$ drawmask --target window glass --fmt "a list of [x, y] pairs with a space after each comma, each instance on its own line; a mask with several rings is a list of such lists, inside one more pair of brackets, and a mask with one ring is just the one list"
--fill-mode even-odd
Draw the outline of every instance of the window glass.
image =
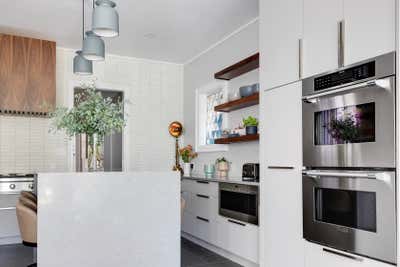
[[214, 111], [214, 107], [223, 103], [223, 94], [222, 90], [215, 93], [208, 95], [206, 99], [207, 103], [207, 107], [206, 130], [206, 143], [207, 145], [214, 144], [214, 140], [221, 137], [222, 132], [222, 128], [223, 118], [222, 113]]

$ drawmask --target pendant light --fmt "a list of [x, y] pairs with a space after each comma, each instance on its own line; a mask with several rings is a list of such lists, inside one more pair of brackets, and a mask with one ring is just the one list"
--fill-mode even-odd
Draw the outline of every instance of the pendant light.
[[[93, 73], [93, 68], [92, 61], [90, 61], [86, 59], [82, 56], [82, 51], [78, 50], [80, 51], [76, 51], [76, 55], [73, 60], [73, 70], [74, 74], [81, 75], [92, 75]], [[84, 0], [82, 2], [83, 4], [82, 9], [83, 13], [82, 20], [82, 38], [84, 41], [84, 28], [85, 22], [84, 15], [85, 17], [84, 6]]]
[[73, 66], [74, 74], [81, 75], [92, 75], [93, 73], [93, 68], [92, 61], [90, 61], [86, 59], [82, 56], [82, 51], [78, 50], [80, 51], [76, 51], [76, 55], [77, 54], [74, 58], [73, 62]]
[[97, 61], [104, 60], [105, 58], [105, 45], [103, 40], [97, 35], [92, 31], [87, 31], [86, 33], [86, 37], [83, 42], [82, 55], [85, 59], [93, 61]]
[[93, 10], [92, 24], [92, 28], [93, 32], [99, 36], [106, 37], [115, 37], [119, 35], [119, 17], [117, 12], [115, 9], [116, 5], [113, 1], [107, 0], [97, 0], [96, 3], [97, 7]]
[[[105, 58], [105, 45], [103, 40], [97, 35], [92, 31], [87, 31], [86, 33], [86, 37], [83, 42], [82, 55], [88, 60], [95, 61], [104, 60]], [[93, 7], [93, 11], [94, 13], [95, 5], [94, 0], [92, 2]]]

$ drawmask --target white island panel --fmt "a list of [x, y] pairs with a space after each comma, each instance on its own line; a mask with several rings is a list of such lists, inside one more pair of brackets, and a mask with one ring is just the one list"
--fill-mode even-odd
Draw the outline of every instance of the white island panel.
[[180, 267], [180, 179], [178, 174], [173, 172], [146, 172], [142, 173], [86, 173], [38, 174], [38, 265], [42, 267], [108, 267], [112, 266], [125, 267], [152, 267], [163, 266]]

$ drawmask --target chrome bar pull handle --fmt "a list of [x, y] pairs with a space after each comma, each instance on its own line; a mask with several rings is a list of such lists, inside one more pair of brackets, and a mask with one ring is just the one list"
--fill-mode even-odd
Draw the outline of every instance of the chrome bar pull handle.
[[344, 66], [344, 20], [338, 22], [338, 67], [340, 68]]
[[323, 251], [327, 253], [339, 256], [348, 258], [353, 260], [360, 261], [360, 262], [364, 260], [363, 259], [355, 256], [339, 252], [340, 251], [330, 250], [332, 249], [323, 248]]
[[299, 40], [298, 38], [298, 47], [299, 51], [298, 52], [299, 56], [298, 67], [299, 75], [299, 79], [302, 79], [303, 73], [303, 41], [301, 37]]
[[278, 169], [287, 170], [291, 170], [295, 168], [291, 166], [268, 166], [268, 169]]

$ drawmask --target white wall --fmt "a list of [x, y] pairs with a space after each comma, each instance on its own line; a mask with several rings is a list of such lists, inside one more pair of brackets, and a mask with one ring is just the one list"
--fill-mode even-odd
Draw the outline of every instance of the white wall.
[[[185, 144], [195, 144], [195, 90], [213, 81], [214, 73], [245, 58], [258, 52], [258, 40], [259, 32], [258, 21], [255, 21], [237, 33], [233, 35], [191, 62], [184, 65], [184, 125], [185, 131], [184, 138]], [[212, 152], [200, 153], [198, 158], [194, 161], [195, 165], [194, 173], [202, 173], [202, 168], [205, 163], [213, 163], [217, 157], [225, 156], [232, 164], [232, 168], [230, 172], [230, 176], [241, 177], [241, 172], [242, 164], [246, 162], [259, 162], [259, 142], [249, 142], [247, 143], [229, 145], [229, 151], [225, 152]], [[229, 113], [229, 127], [235, 128], [242, 118], [251, 115], [258, 117], [258, 105]], [[251, 84], [258, 82], [258, 69], [230, 81], [229, 84], [229, 91], [236, 90], [241, 86]]]
[[[126, 147], [127, 155], [126, 170], [170, 170], [174, 160], [174, 140], [168, 135], [167, 126], [172, 120], [182, 120], [183, 70], [182, 65], [125, 57], [108, 55], [105, 62], [94, 63], [94, 75], [84, 79], [72, 73], [72, 62], [74, 55], [74, 51], [62, 48], [57, 48], [56, 80], [57, 90], [57, 105], [67, 106], [71, 101], [73, 86], [89, 79], [95, 79], [98, 85], [105, 89], [124, 90], [131, 104], [127, 107], [128, 113]], [[72, 166], [71, 145], [62, 134], [53, 135], [48, 133], [49, 119], [44, 119], [21, 117], [0, 116], [0, 173], [19, 172], [51, 172], [67, 171]]]

